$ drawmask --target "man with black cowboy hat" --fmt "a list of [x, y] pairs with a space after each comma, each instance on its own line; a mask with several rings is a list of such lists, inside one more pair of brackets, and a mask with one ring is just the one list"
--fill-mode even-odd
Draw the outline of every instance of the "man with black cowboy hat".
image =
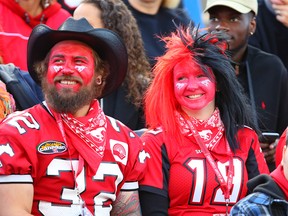
[[70, 18], [57, 30], [53, 30], [42, 24], [35, 27], [29, 39], [28, 46], [28, 59], [29, 71], [33, 79], [42, 86], [45, 98], [45, 102], [23, 111], [12, 114], [0, 125], [0, 215], [98, 215], [122, 215], [127, 214], [140, 215], [138, 193], [138, 181], [145, 167], [145, 155], [141, 141], [133, 132], [120, 122], [110, 117], [105, 116], [99, 105], [98, 99], [110, 93], [120, 85], [126, 75], [127, 63], [127, 55], [125, 47], [118, 35], [108, 29], [94, 29], [88, 23], [86, 19], [75, 20]]

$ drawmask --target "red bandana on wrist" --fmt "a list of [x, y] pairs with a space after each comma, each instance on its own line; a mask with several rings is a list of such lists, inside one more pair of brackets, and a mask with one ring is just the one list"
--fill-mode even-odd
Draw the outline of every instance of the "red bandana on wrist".
[[[216, 145], [222, 137], [223, 136], [224, 128], [223, 122], [221, 121], [219, 109], [217, 107], [211, 117], [207, 120], [203, 121], [204, 120], [199, 120], [193, 117], [189, 118], [195, 128], [199, 134], [202, 141], [210, 151], [213, 150]], [[191, 136], [192, 132], [186, 122], [187, 120], [185, 121], [182, 116], [178, 113], [176, 115], [178, 116], [179, 122], [181, 126], [181, 131], [183, 135], [187, 136]]]

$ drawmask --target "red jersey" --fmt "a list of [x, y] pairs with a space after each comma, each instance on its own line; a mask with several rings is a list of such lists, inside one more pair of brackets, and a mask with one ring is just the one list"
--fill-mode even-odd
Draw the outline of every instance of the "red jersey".
[[[169, 215], [174, 216], [190, 215], [200, 213], [197, 215], [226, 215], [226, 203], [218, 180], [214, 171], [195, 140], [191, 140], [186, 137], [181, 145], [171, 142], [168, 137], [164, 139], [162, 129], [150, 131], [142, 136], [147, 154], [150, 154], [147, 158], [147, 170], [144, 177], [140, 182], [140, 190], [157, 194], [169, 198], [169, 207], [168, 211]], [[232, 183], [233, 183], [228, 210], [230, 211], [232, 205], [245, 196], [247, 192], [247, 180], [261, 173], [270, 173], [260, 148], [257, 134], [252, 130], [248, 128], [239, 129], [237, 136], [241, 147], [233, 155], [233, 159], [234, 173]], [[210, 152], [214, 159], [216, 164], [226, 182], [229, 163], [229, 158], [227, 154], [227, 147], [224, 136], [223, 136], [214, 148], [215, 152]]]
[[27, 49], [28, 39], [31, 33], [33, 28], [38, 24], [42, 23], [48, 26], [53, 29], [58, 29], [61, 25], [67, 18], [71, 16], [68, 11], [62, 9], [60, 4], [55, 1], [48, 7], [44, 9], [42, 13], [36, 17], [32, 17], [27, 14], [27, 12], [16, 3], [15, 0], [0, 0], [0, 56], [2, 56], [5, 64], [12, 63], [18, 67], [22, 70], [27, 71]]
[[[112, 203], [120, 190], [137, 190], [139, 177], [143, 175], [144, 163], [140, 159], [143, 145], [140, 139], [127, 127], [120, 122], [112, 118], [106, 116], [107, 123], [105, 148], [102, 159], [95, 174], [89, 168], [88, 163], [80, 157], [78, 152], [73, 145], [85, 145], [84, 141], [75, 134], [71, 133], [67, 133], [67, 126], [64, 125], [67, 143], [66, 144], [55, 119], [42, 103], [27, 110], [11, 114], [0, 126], [1, 135], [0, 138], [0, 182], [5, 183], [17, 182], [22, 183], [33, 183], [34, 187], [34, 198], [32, 210], [32, 215], [80, 215], [81, 209], [77, 192], [78, 190], [89, 211], [96, 215], [110, 215]], [[93, 136], [103, 136], [103, 134], [94, 132]]]
[[276, 167], [281, 164], [283, 152], [283, 148], [286, 144], [288, 135], [288, 126], [285, 131], [284, 131], [279, 139], [278, 145], [276, 146], [275, 159], [275, 163]]

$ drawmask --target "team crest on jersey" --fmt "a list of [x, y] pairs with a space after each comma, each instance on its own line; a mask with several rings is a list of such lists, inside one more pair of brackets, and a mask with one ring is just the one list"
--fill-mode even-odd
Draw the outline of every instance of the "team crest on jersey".
[[110, 140], [110, 148], [112, 152], [113, 157], [114, 155], [115, 160], [120, 162], [124, 164], [125, 165], [127, 164], [128, 154], [128, 147], [127, 143], [122, 142], [120, 141], [114, 140]]
[[47, 141], [45, 142], [44, 142], [39, 145], [38, 146], [38, 152], [44, 154], [52, 154], [65, 152], [67, 149], [67, 145], [66, 147], [65, 143], [57, 141]]

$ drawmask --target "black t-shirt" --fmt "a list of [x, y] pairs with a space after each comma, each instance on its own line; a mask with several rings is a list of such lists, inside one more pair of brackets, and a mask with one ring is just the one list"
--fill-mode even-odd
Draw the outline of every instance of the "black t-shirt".
[[190, 21], [190, 19], [183, 9], [179, 8], [175, 9], [171, 9], [160, 7], [158, 13], [154, 15], [145, 14], [139, 11], [134, 8], [129, 4], [128, 0], [122, 0], [127, 6], [132, 13], [136, 20], [143, 39], [145, 51], [149, 59], [150, 64], [153, 66], [155, 63], [155, 58], [164, 54], [165, 50], [165, 46], [164, 42], [159, 39], [159, 36], [168, 35], [177, 28], [174, 25], [173, 21], [177, 24], [187, 25]]

